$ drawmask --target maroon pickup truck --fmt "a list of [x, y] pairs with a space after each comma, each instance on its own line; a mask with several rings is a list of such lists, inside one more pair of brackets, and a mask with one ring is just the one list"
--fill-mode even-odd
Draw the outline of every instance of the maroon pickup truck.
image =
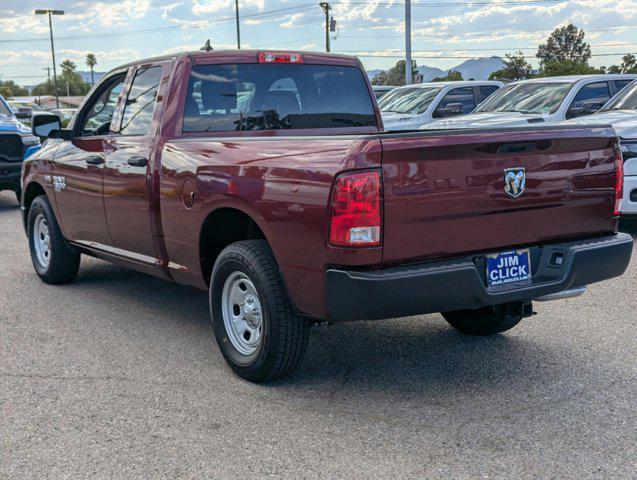
[[48, 138], [41, 151], [24, 162], [22, 210], [35, 270], [45, 283], [58, 284], [74, 279], [83, 253], [158, 276], [209, 290], [211, 316], [220, 350], [236, 374], [255, 382], [289, 374], [302, 361], [312, 323], [387, 318], [439, 311], [452, 326], [466, 333], [484, 335], [505, 331], [533, 313], [531, 302], [580, 295], [586, 285], [620, 275], [628, 265], [632, 250], [632, 238], [616, 232], [622, 181], [621, 155], [611, 127], [529, 127], [481, 131], [384, 132], [374, 95], [360, 62], [352, 57], [313, 53], [239, 51], [213, 51], [180, 54], [134, 62], [111, 71], [93, 88], [67, 129], [61, 129], [58, 117], [44, 114], [33, 118], [34, 134]]

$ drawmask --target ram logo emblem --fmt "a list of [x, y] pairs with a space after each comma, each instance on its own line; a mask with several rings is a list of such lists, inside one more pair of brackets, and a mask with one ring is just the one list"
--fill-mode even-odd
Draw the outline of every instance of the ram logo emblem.
[[504, 169], [504, 190], [510, 197], [515, 198], [519, 197], [523, 193], [525, 189], [526, 182], [526, 178], [525, 169], [521, 167], [516, 168], [512, 168]]

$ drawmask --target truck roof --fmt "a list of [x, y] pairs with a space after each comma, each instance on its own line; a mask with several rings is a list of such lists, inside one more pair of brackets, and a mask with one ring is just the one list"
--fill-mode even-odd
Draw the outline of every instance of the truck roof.
[[195, 64], [200, 64], [213, 63], [221, 59], [225, 62], [242, 61], [249, 59], [257, 60], [257, 54], [262, 53], [301, 54], [305, 60], [311, 63], [320, 63], [359, 66], [359, 62], [356, 56], [331, 53], [319, 52], [311, 52], [296, 50], [276, 50], [266, 49], [238, 50], [234, 49], [232, 50], [219, 50], [203, 51], [199, 50], [191, 51], [184, 51], [165, 55], [146, 58], [133, 61], [122, 65], [115, 69], [119, 69], [137, 65], [165, 60], [171, 60], [187, 56], [191, 58]]
[[632, 79], [637, 79], [637, 74], [590, 74], [586, 75], [578, 75], [560, 76], [548, 77], [534, 78], [512, 82], [512, 84], [525, 83], [575, 83], [584, 80], [609, 80]]

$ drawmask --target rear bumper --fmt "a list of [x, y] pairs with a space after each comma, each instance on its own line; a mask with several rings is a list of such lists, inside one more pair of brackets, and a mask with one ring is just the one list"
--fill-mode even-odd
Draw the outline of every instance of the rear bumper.
[[[629, 234], [619, 233], [614, 235], [573, 242], [531, 247], [531, 259], [533, 278], [525, 284], [505, 287], [487, 287], [485, 277], [484, 254], [479, 254], [453, 260], [364, 272], [329, 269], [326, 274], [326, 301], [329, 320], [338, 321], [389, 318], [420, 314], [474, 308], [516, 301], [525, 301], [619, 276], [625, 271], [630, 261], [633, 247], [633, 239]], [[562, 265], [555, 265], [550, 262], [556, 253], [563, 255]]]

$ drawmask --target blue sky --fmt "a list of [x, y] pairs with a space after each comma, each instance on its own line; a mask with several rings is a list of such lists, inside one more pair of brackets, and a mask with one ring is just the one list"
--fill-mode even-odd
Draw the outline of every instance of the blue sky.
[[[93, 52], [98, 58], [98, 70], [107, 70], [128, 61], [149, 56], [200, 47], [208, 37], [216, 48], [235, 48], [234, 0], [104, 0], [100, 2], [59, 0], [0, 0], [0, 79], [13, 79], [20, 84], [31, 85], [46, 79], [45, 67], [51, 64], [46, 16], [35, 16], [32, 11], [37, 8], [64, 9], [67, 15], [54, 17], [57, 60], [72, 59], [83, 69], [86, 53]], [[637, 0], [474, 0], [414, 0], [412, 17], [413, 51], [418, 64], [447, 69], [469, 58], [501, 55], [522, 48], [526, 55], [533, 56], [536, 48], [554, 28], [572, 22], [585, 30], [595, 56], [592, 65], [609, 65], [620, 61], [620, 56], [602, 56], [608, 53], [637, 52]], [[388, 55], [404, 55], [404, 9], [402, 3], [392, 0], [334, 0], [332, 13], [339, 25], [338, 38], [332, 41], [332, 51], [359, 55], [368, 69], [387, 68], [399, 59]], [[316, 0], [240, 0], [242, 47], [322, 51], [324, 47], [324, 15]]]

